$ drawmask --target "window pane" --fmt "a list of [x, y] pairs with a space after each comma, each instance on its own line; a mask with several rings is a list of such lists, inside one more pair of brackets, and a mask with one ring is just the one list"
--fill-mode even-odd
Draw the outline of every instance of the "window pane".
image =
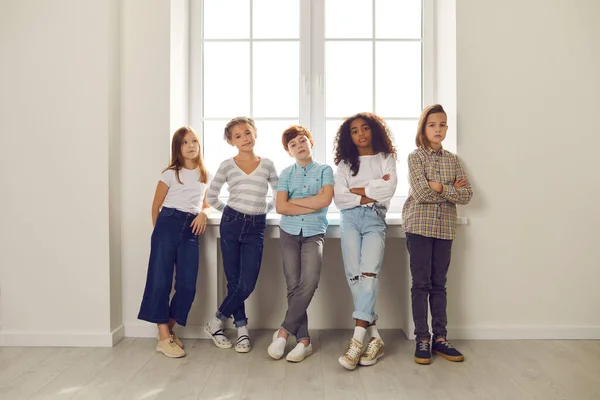
[[250, 111], [250, 92], [249, 43], [229, 42], [204, 42], [203, 102], [204, 118], [231, 118], [238, 115], [248, 115]]
[[408, 164], [407, 162], [408, 154], [416, 148], [415, 141], [418, 120], [392, 120], [388, 119], [386, 122], [394, 137], [394, 141], [396, 146], [398, 157], [397, 171], [398, 183], [395, 196], [407, 196], [409, 187], [408, 178]]
[[421, 110], [421, 42], [376, 42], [376, 111], [380, 116], [418, 117]]
[[274, 162], [278, 175], [286, 167], [292, 164], [294, 160], [283, 148], [281, 141], [282, 133], [291, 125], [299, 124], [299, 120], [256, 120], [257, 134], [257, 139], [255, 147], [255, 152], [258, 156], [262, 156], [270, 159]]
[[327, 42], [325, 58], [326, 82], [326, 117], [344, 118], [358, 112], [373, 111], [373, 67], [372, 42]]
[[421, 20], [422, 4], [421, 0], [375, 0], [376, 24], [375, 22], [376, 38], [421, 38]]
[[253, 37], [261, 39], [266, 38], [274, 38], [283, 39], [290, 38], [295, 39], [299, 38], [299, 25], [300, 21], [299, 0], [254, 0], [252, 13], [253, 17]]
[[203, 37], [207, 39], [246, 39], [250, 37], [250, 0], [204, 0], [203, 5]]
[[203, 154], [206, 168], [214, 176], [221, 162], [228, 158], [232, 157], [237, 153], [236, 149], [228, 144], [223, 138], [224, 129], [229, 119], [223, 119], [225, 120], [204, 121], [203, 126]]
[[372, 0], [325, 0], [325, 38], [373, 38], [373, 5]]
[[255, 42], [253, 58], [253, 116], [258, 117], [290, 117], [299, 118], [299, 42]]

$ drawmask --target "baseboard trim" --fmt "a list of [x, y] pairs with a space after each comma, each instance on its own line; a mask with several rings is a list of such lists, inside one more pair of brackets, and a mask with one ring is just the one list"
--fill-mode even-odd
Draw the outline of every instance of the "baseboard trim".
[[[156, 325], [145, 323], [137, 323], [133, 324], [125, 324], [124, 329], [124, 336], [126, 337], [157, 338], [157, 330]], [[204, 325], [200, 326], [187, 326], [185, 327], [177, 326], [176, 331], [178, 336], [182, 338], [195, 339], [207, 339], [209, 338], [204, 329]]]
[[[145, 324], [130, 324], [122, 325], [109, 333], [69, 332], [50, 332], [0, 331], [0, 346], [47, 347], [112, 347], [125, 337], [141, 337], [154, 338], [158, 334], [155, 325]], [[600, 327], [592, 327], [521, 326], [513, 326], [509, 327], [448, 327], [448, 339], [493, 340], [511, 340], [528, 339], [551, 340], [600, 340]], [[189, 326], [185, 327], [178, 327], [177, 331], [179, 336], [183, 338], [200, 339], [208, 338], [203, 326]], [[413, 339], [413, 335], [409, 335], [408, 339]]]
[[125, 329], [124, 325], [120, 325], [119, 327], [111, 332], [112, 342], [112, 346], [114, 346], [115, 345], [125, 337]]
[[448, 327], [448, 339], [455, 339], [492, 340], [511, 340], [528, 339], [551, 340], [596, 340], [600, 339], [600, 326], [580, 326], [568, 327], [546, 326], [509, 326], [505, 327]]
[[50, 332], [28, 331], [0, 331], [0, 346], [27, 347], [112, 347], [125, 336], [124, 334], [125, 330], [122, 325], [110, 333], [78, 332]]

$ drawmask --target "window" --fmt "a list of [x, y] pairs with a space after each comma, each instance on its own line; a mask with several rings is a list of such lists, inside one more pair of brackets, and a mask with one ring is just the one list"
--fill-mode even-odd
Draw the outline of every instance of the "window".
[[432, 0], [191, 0], [191, 47], [190, 76], [192, 84], [190, 121], [203, 137], [205, 158], [208, 169], [214, 173], [221, 161], [235, 154], [235, 150], [223, 140], [223, 129], [227, 121], [234, 116], [246, 115], [255, 118], [258, 131], [257, 154], [271, 158], [279, 171], [293, 162], [280, 145], [281, 133], [291, 124], [301, 124], [310, 128], [315, 140], [315, 160], [333, 165], [333, 143], [338, 127], [345, 117], [363, 111], [372, 111], [384, 118], [391, 129], [399, 152], [397, 197], [406, 196], [408, 191], [406, 156], [413, 150], [417, 121], [423, 104], [433, 102], [433, 71], [432, 30], [427, 28], [433, 24]]

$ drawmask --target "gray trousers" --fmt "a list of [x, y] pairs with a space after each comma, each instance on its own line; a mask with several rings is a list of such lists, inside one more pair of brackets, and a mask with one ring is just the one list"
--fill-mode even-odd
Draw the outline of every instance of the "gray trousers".
[[307, 237], [302, 237], [302, 232], [298, 235], [291, 235], [280, 229], [280, 245], [283, 262], [283, 270], [287, 286], [288, 309], [284, 320], [281, 326], [288, 334], [295, 336], [297, 341], [309, 339], [307, 310], [319, 283], [323, 254], [324, 234]]

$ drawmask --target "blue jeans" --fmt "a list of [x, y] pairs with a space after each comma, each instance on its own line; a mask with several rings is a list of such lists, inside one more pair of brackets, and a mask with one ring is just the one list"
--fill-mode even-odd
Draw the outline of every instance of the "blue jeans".
[[254, 290], [259, 274], [262, 259], [264, 234], [266, 227], [266, 214], [256, 215], [250, 215], [238, 212], [227, 205], [223, 212], [220, 225], [220, 242], [225, 275], [227, 280], [227, 294], [220, 306], [216, 316], [224, 321], [233, 316], [235, 327], [241, 327], [247, 325], [244, 302]]
[[[366, 321], [372, 323], [378, 319], [374, 311], [379, 287], [378, 277], [381, 269], [385, 246], [386, 230], [385, 222], [377, 212], [370, 207], [359, 206], [354, 208], [341, 211], [341, 220], [340, 225], [342, 253], [346, 277], [349, 284], [354, 302], [355, 310], [352, 315], [354, 319]], [[365, 274], [372, 274], [375, 276], [363, 275]]]
[[[195, 296], [199, 262], [198, 236], [193, 234], [190, 225], [196, 216], [192, 214], [172, 208], [163, 207], [157, 218], [151, 239], [151, 250], [145, 289], [139, 313], [138, 318], [152, 323], [165, 324], [172, 318], [180, 325], [185, 326], [190, 309]], [[174, 269], [176, 274], [175, 293], [169, 305], [169, 299], [172, 288], [173, 275]]]

